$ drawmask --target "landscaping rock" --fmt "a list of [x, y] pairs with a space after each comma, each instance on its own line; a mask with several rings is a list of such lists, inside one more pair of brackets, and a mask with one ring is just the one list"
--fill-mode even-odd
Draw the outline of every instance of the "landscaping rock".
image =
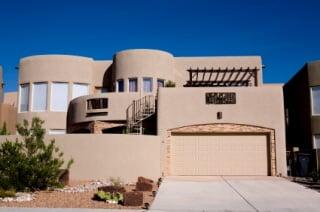
[[125, 188], [121, 186], [101, 186], [103, 187], [98, 187], [98, 191], [103, 191], [112, 193], [116, 193], [117, 192], [122, 193], [126, 192]]
[[10, 197], [0, 198], [0, 201], [7, 202], [22, 202], [31, 201], [35, 199], [34, 195], [33, 195], [29, 193], [18, 192], [15, 197]]
[[140, 176], [138, 178], [138, 182], [152, 183], [155, 182], [153, 180]]
[[143, 193], [138, 191], [133, 191], [135, 192], [128, 192], [124, 193], [124, 206], [141, 206], [143, 203]]
[[97, 180], [98, 181], [93, 181], [89, 183], [84, 184], [75, 186], [67, 186], [61, 189], [54, 189], [57, 191], [71, 193], [79, 193], [84, 192], [91, 191], [95, 190], [100, 187], [109, 185], [111, 184], [103, 181]]
[[136, 185], [136, 190], [139, 191], [152, 191], [153, 189], [153, 184], [148, 182], [137, 182]]

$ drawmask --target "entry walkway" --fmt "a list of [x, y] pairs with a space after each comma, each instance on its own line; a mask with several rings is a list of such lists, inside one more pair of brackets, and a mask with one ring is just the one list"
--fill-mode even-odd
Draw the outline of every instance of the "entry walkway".
[[293, 211], [316, 212], [320, 211], [320, 193], [297, 184], [288, 181], [282, 178], [272, 177], [220, 177], [166, 177], [161, 186], [155, 200], [151, 207], [151, 211], [242, 211]]

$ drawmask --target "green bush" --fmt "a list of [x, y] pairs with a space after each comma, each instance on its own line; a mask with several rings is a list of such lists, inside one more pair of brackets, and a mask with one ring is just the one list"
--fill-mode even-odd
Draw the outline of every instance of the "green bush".
[[119, 204], [119, 203], [123, 202], [123, 194], [118, 192], [113, 193], [102, 191], [98, 191], [96, 194], [95, 192], [94, 199], [102, 201], [106, 201], [107, 202]]
[[8, 130], [7, 131], [6, 122], [4, 122], [2, 127], [0, 129], [0, 135], [9, 135], [10, 134]]
[[[44, 122], [38, 118], [33, 118], [31, 125], [31, 127], [25, 119], [22, 125], [20, 124], [17, 125], [17, 130], [20, 136], [22, 136], [22, 142], [18, 141], [18, 139], [14, 142], [8, 140], [0, 145], [0, 188], [7, 190], [10, 189], [14, 189], [18, 191], [33, 190], [45, 189], [49, 187], [55, 187], [60, 185], [58, 179], [61, 167], [63, 166], [64, 162], [62, 158], [63, 154], [55, 145], [55, 141], [51, 140], [49, 144], [44, 144], [44, 137], [45, 131], [42, 127]], [[74, 160], [70, 159], [67, 164], [67, 168], [69, 169]]]

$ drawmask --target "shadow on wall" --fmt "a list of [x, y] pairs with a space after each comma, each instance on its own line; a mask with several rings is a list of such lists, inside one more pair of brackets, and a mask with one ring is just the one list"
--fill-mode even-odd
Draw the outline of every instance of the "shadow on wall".
[[115, 90], [115, 65], [113, 64], [111, 65], [107, 68], [103, 77], [102, 86], [103, 88], [107, 90], [107, 92], [114, 92]]

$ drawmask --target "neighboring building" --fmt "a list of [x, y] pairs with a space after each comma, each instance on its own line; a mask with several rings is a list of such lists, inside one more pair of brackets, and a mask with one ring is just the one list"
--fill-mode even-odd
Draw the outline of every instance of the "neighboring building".
[[0, 64], [0, 127], [2, 128], [5, 123], [7, 131], [11, 134], [15, 134], [16, 130], [16, 129], [17, 109], [16, 104], [17, 99], [16, 92], [13, 92], [4, 94], [4, 85], [2, 75], [3, 69], [2, 71], [2, 67]]
[[[320, 61], [313, 62], [310, 62], [305, 64], [300, 71], [287, 82], [284, 87], [284, 94], [286, 117], [287, 150], [291, 152], [294, 150], [302, 156], [306, 156], [306, 154], [310, 154], [311, 157], [302, 157], [303, 160], [307, 160], [310, 161], [301, 166], [308, 165], [305, 169], [304, 174], [309, 174], [312, 170], [316, 168], [319, 170], [320, 166], [319, 161], [320, 157], [319, 153], [320, 143]], [[296, 157], [295, 160], [299, 160]], [[298, 172], [293, 174], [299, 174]], [[294, 167], [299, 168], [303, 167]]]
[[[90, 58], [74, 56], [56, 55], [30, 56], [20, 61], [18, 114], [17, 121], [20, 122], [24, 119], [31, 120], [35, 115], [45, 120], [45, 127], [49, 134], [76, 133], [148, 134], [157, 136], [161, 141], [161, 170], [164, 175], [286, 175], [285, 133], [283, 97], [282, 85], [263, 83], [261, 58], [257, 56], [239, 57], [175, 57], [169, 53], [157, 50], [127, 50], [116, 53], [112, 61], [96, 61]], [[175, 83], [175, 87], [165, 87], [170, 81]]]

